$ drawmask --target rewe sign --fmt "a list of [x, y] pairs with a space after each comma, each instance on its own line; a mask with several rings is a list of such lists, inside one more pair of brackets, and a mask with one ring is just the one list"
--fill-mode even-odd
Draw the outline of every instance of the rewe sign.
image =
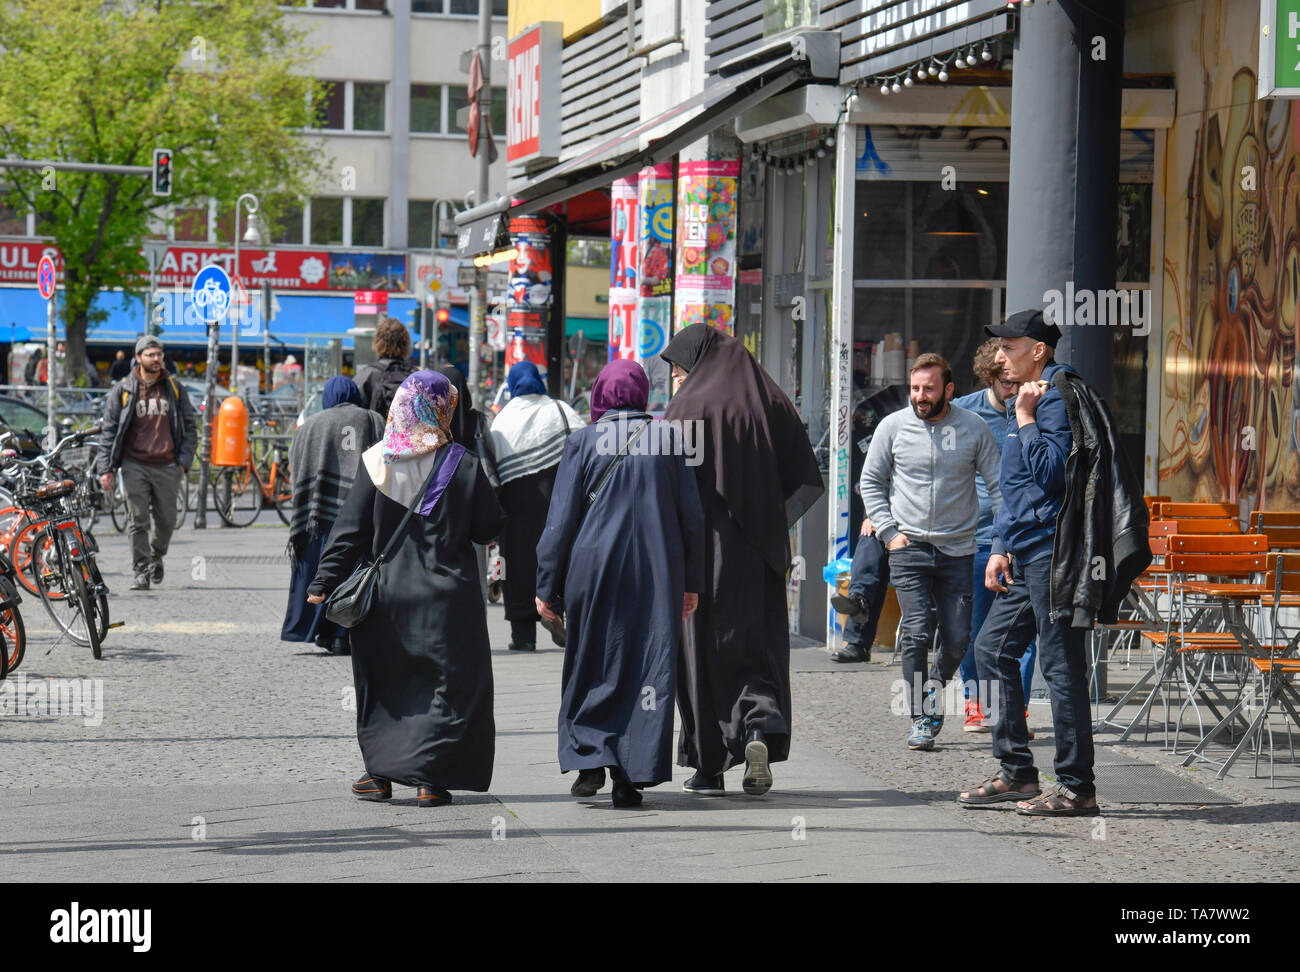
[[507, 86], [507, 162], [511, 164], [559, 159], [561, 144], [562, 25], [557, 22], [544, 22], [531, 27], [512, 39], [508, 47]]

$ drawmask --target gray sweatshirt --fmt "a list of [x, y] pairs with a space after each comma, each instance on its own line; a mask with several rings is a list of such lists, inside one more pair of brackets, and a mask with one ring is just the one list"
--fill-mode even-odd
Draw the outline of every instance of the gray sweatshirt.
[[861, 476], [860, 487], [866, 510], [882, 543], [888, 544], [900, 531], [912, 542], [928, 542], [948, 556], [963, 556], [975, 553], [979, 508], [975, 475], [978, 471], [988, 486], [995, 516], [1001, 506], [1000, 483], [1000, 454], [987, 423], [976, 413], [950, 404], [947, 416], [935, 423], [919, 419], [909, 405], [885, 417], [875, 429]]

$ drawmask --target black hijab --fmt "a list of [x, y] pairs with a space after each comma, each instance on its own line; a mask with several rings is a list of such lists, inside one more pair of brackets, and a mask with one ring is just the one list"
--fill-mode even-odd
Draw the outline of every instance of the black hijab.
[[700, 322], [679, 331], [660, 356], [689, 374], [673, 397], [665, 413], [666, 420], [705, 421], [705, 461], [695, 469], [701, 488], [711, 488], [722, 498], [730, 514], [774, 571], [783, 572], [790, 564], [788, 530], [826, 490], [802, 420], [790, 400], [747, 351], [742, 342]]
[[476, 416], [472, 414], [473, 410], [472, 397], [464, 374], [458, 367], [449, 364], [438, 369], [457, 390], [459, 396], [456, 408], [451, 418], [451, 429], [452, 441], [459, 443], [474, 451], [475, 445], [467, 439], [476, 432]]

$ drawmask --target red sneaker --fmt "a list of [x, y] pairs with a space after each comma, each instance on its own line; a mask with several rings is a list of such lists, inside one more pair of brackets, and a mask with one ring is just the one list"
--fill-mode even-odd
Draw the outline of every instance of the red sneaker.
[[985, 717], [977, 702], [967, 700], [965, 707], [965, 719], [963, 731], [973, 733], [989, 733], [992, 729], [987, 725]]

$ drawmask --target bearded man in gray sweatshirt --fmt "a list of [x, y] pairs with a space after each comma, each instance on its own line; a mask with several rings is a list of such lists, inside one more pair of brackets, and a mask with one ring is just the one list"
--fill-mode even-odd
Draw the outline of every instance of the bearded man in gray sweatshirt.
[[[907, 744], [910, 749], [931, 750], [944, 719], [940, 690], [957, 670], [969, 644], [972, 595], [971, 580], [979, 512], [976, 473], [987, 483], [995, 514], [1001, 508], [999, 451], [986, 422], [975, 413], [951, 404], [955, 389], [949, 364], [936, 353], [918, 356], [910, 371], [910, 405], [885, 417], [875, 431], [861, 477], [861, 490], [867, 514], [889, 552], [890, 580], [897, 593], [902, 615], [902, 670], [908, 689], [912, 727]], [[941, 646], [924, 685], [920, 679], [934, 635], [937, 614]]]

